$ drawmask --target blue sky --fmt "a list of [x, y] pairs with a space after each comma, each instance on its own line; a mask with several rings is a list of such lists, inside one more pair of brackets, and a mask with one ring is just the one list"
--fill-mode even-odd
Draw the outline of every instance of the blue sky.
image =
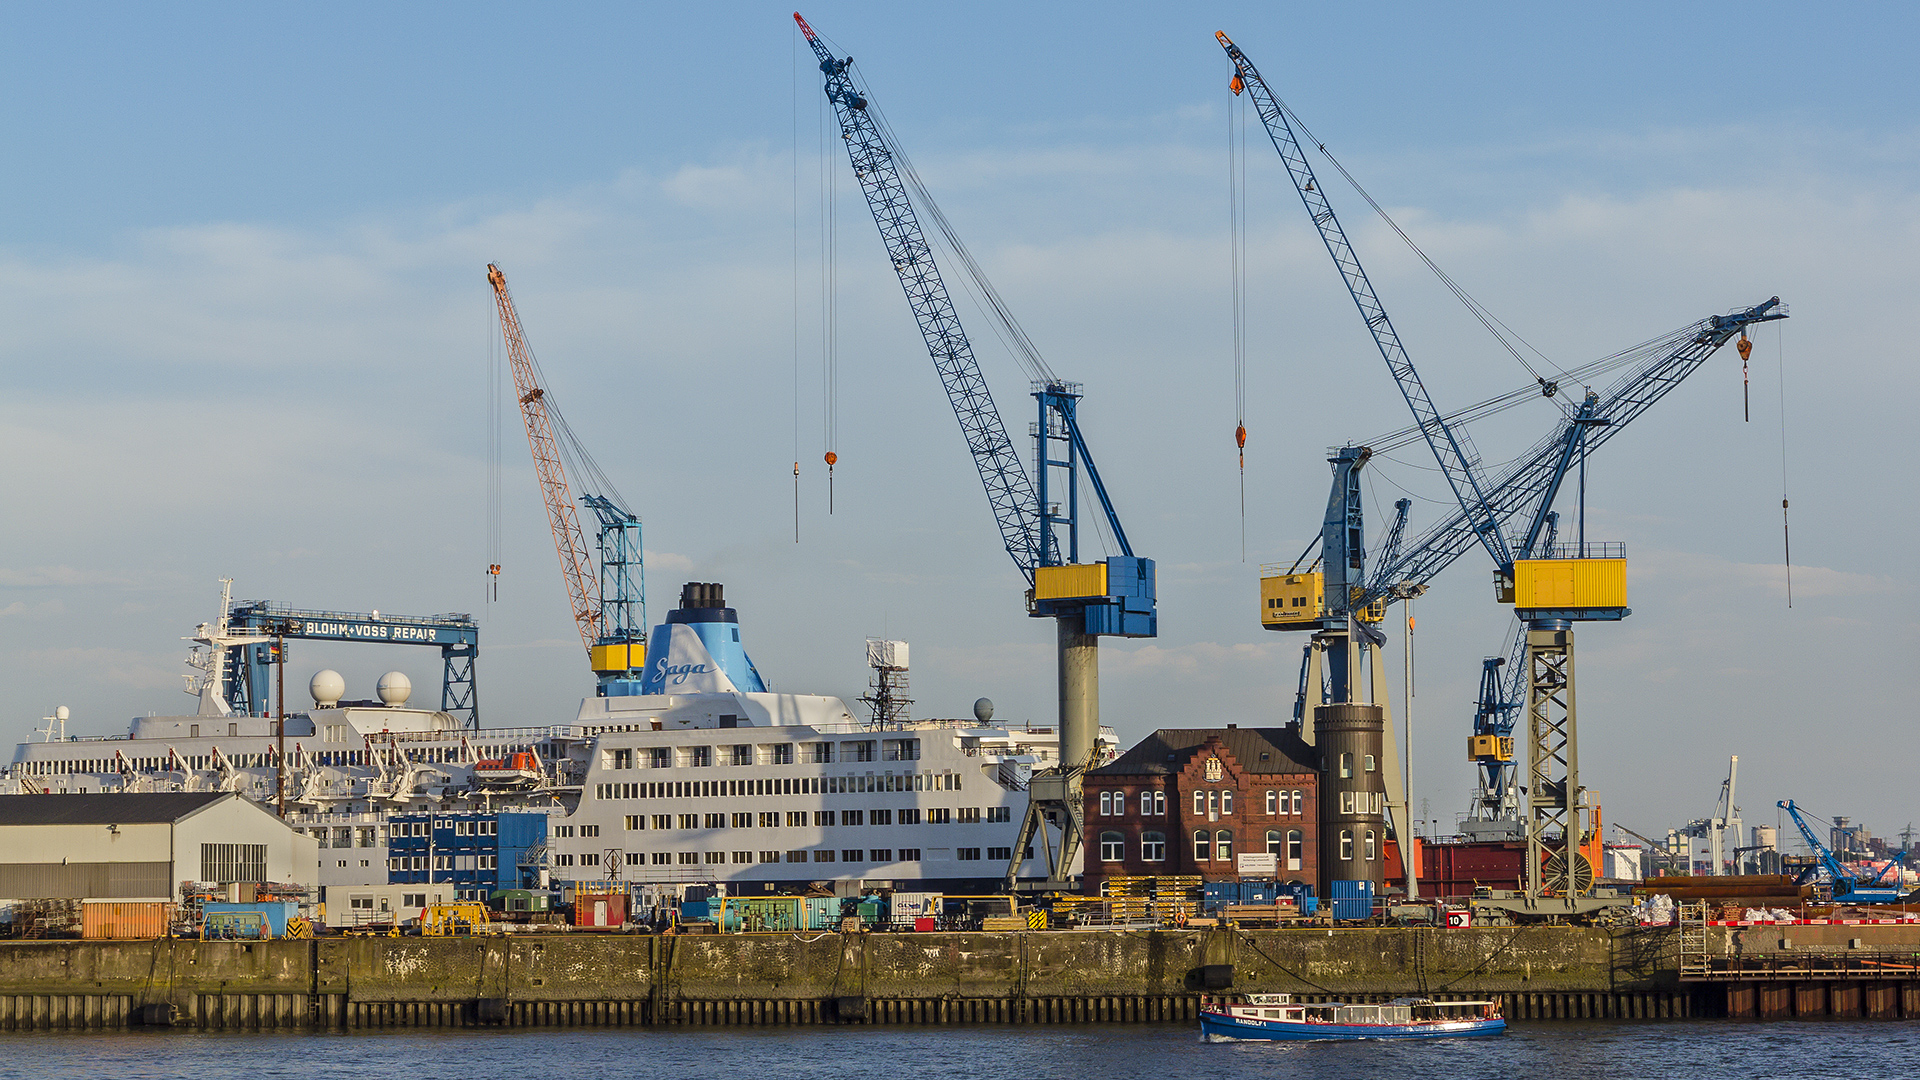
[[[244, 595], [340, 609], [475, 610], [485, 622], [482, 692], [493, 723], [561, 721], [586, 685], [519, 432], [508, 427], [504, 596], [484, 606], [489, 259], [502, 263], [567, 416], [646, 519], [655, 618], [688, 578], [724, 579], [748, 622], [757, 661], [781, 689], [857, 694], [864, 635], [912, 639], [920, 715], [957, 715], [983, 693], [1016, 718], [1051, 714], [1050, 628], [1030, 622], [910, 320], [838, 155], [840, 346], [837, 513], [825, 515], [818, 314], [819, 92], [785, 6], [566, 6], [19, 6], [0, 50], [0, 357], [6, 514], [0, 527], [0, 685], [14, 731], [65, 702], [88, 732], [122, 731], [127, 715], [179, 708], [177, 637], [210, 614], [222, 574]], [[1916, 266], [1915, 15], [1898, 5], [1275, 6], [825, 4], [805, 14], [859, 68], [950, 216], [1058, 371], [1089, 386], [1085, 417], [1138, 549], [1161, 560], [1162, 639], [1107, 647], [1105, 719], [1130, 740], [1161, 723], [1257, 722], [1286, 708], [1299, 645], [1254, 625], [1257, 564], [1292, 558], [1318, 524], [1328, 445], [1400, 428], [1406, 415], [1270, 153], [1252, 159], [1248, 558], [1241, 560], [1227, 302], [1224, 29], [1423, 246], [1501, 317], [1566, 366], [1777, 292], [1795, 317], [1755, 353], [1755, 422], [1740, 423], [1737, 361], [1723, 356], [1595, 460], [1589, 533], [1632, 544], [1635, 617], [1581, 632], [1586, 781], [1642, 831], [1708, 813], [1728, 753], [1741, 753], [1749, 821], [1780, 797], [1892, 832], [1914, 814], [1900, 754], [1915, 710], [1900, 678], [1916, 636], [1907, 548], [1916, 523], [1903, 439], [1915, 380], [1905, 317]], [[1506, 628], [1479, 564], [1462, 560], [1422, 603], [1416, 791], [1444, 821], [1462, 804], [1469, 777], [1459, 751], [1478, 665]], [[1333, 196], [1437, 401], [1461, 405], [1525, 380], [1342, 187]], [[431, 686], [431, 657], [310, 648], [294, 667], [336, 666], [364, 684], [392, 665]], [[1797, 607], [1785, 611], [1779, 562], [1780, 396], [1785, 385]], [[1373, 499], [1445, 496], [1415, 456], [1378, 464]], [[1476, 435], [1491, 461], [1534, 440], [1553, 415], [1520, 409]], [[982, 362], [1013, 425], [1028, 412], [1018, 368], [983, 344]], [[790, 470], [797, 433], [805, 475], [803, 543], [791, 543]], [[802, 207], [796, 372], [794, 202]]]

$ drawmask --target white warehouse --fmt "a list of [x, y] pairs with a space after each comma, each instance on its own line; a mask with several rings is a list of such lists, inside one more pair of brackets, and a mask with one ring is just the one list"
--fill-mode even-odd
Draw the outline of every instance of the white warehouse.
[[39, 794], [0, 796], [0, 897], [11, 899], [159, 898], [177, 896], [181, 882], [317, 884], [317, 841], [298, 833], [263, 806], [231, 792]]

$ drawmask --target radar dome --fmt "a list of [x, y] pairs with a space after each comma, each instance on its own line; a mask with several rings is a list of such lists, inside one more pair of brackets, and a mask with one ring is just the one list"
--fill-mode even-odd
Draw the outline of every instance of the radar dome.
[[56, 707], [54, 715], [55, 719], [63, 722], [70, 719], [70, 709], [66, 706], [62, 705]]
[[331, 669], [327, 669], [318, 672], [310, 679], [309, 690], [316, 707], [326, 708], [335, 706], [344, 695], [346, 687], [345, 681], [341, 674]]
[[377, 692], [381, 701], [392, 707], [399, 707], [406, 704], [411, 694], [411, 681], [403, 672], [392, 671], [382, 675], [377, 684]]
[[977, 720], [982, 723], [990, 722], [994, 714], [994, 704], [989, 698], [983, 697], [976, 700], [973, 707], [973, 711]]

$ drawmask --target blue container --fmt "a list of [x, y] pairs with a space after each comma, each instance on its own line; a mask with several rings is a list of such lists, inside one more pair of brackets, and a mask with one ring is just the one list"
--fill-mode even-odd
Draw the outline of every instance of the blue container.
[[713, 917], [713, 911], [710, 902], [706, 900], [683, 902], [679, 907], [681, 921], [711, 921]]
[[1275, 882], [1269, 881], [1244, 881], [1240, 883], [1240, 902], [1270, 904], [1275, 902], [1280, 891]]
[[1330, 916], [1336, 920], [1363, 920], [1371, 917], [1374, 898], [1374, 883], [1370, 880], [1335, 880], [1330, 883]]
[[1238, 881], [1215, 881], [1203, 883], [1203, 903], [1213, 904], [1224, 903], [1236, 903], [1240, 901], [1241, 885]]
[[245, 903], [207, 902], [202, 905], [203, 917], [208, 914], [238, 912], [257, 912], [264, 915], [274, 938], [285, 938], [288, 920], [298, 915], [298, 904], [293, 902], [263, 902]]
[[806, 897], [805, 901], [806, 929], [811, 930], [839, 930], [841, 914], [841, 900], [836, 897]]

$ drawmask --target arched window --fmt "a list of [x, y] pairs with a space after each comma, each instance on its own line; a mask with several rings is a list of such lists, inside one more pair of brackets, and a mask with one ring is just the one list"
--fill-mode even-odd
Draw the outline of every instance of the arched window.
[[1233, 833], [1229, 830], [1219, 830], [1215, 835], [1216, 859], [1220, 861], [1231, 862], [1233, 858]]
[[1278, 857], [1282, 855], [1282, 847], [1283, 841], [1281, 832], [1273, 829], [1266, 832], [1266, 851]]
[[1353, 762], [1351, 753], [1347, 753], [1343, 752], [1340, 756], [1339, 763], [1339, 778], [1351, 778], [1353, 774], [1352, 769]]
[[1293, 790], [1291, 793], [1291, 813], [1295, 815], [1299, 815], [1303, 813], [1303, 792], [1299, 790]]
[[1378, 857], [1377, 852], [1375, 833], [1373, 830], [1366, 830], [1364, 836], [1364, 850], [1366, 860], [1373, 861]]
[[1220, 812], [1223, 816], [1232, 814], [1233, 792], [1230, 790], [1223, 790], [1220, 794]]
[[1303, 833], [1299, 830], [1289, 830], [1287, 834], [1286, 849], [1287, 870], [1298, 870], [1302, 868], [1303, 848]]
[[1165, 862], [1165, 837], [1164, 833], [1156, 831], [1143, 832], [1141, 838], [1141, 857], [1144, 862]]
[[1353, 857], [1353, 834], [1351, 830], [1342, 830], [1339, 837], [1339, 859], [1343, 861], [1351, 861]]
[[1199, 862], [1209, 861], [1211, 852], [1210, 834], [1208, 830], [1202, 829], [1195, 831], [1193, 835], [1195, 860]]
[[1165, 792], [1153, 792], [1154, 802], [1154, 807], [1152, 813], [1157, 816], [1165, 816], [1167, 812], [1167, 800]]
[[1193, 794], [1193, 812], [1196, 817], [1206, 815], [1206, 792], [1203, 790], [1196, 790]]
[[1143, 816], [1150, 816], [1153, 811], [1153, 792], [1147, 791], [1140, 792], [1140, 814]]
[[1117, 831], [1105, 831], [1100, 834], [1100, 857], [1103, 862], [1121, 862], [1124, 858], [1124, 837], [1122, 833]]
[[1112, 808], [1113, 792], [1103, 791], [1100, 794], [1100, 815], [1105, 816], [1110, 816], [1112, 812]]
[[1279, 792], [1272, 790], [1268, 790], [1265, 794], [1265, 802], [1266, 814], [1273, 817], [1276, 813], [1276, 807], [1279, 801]]

